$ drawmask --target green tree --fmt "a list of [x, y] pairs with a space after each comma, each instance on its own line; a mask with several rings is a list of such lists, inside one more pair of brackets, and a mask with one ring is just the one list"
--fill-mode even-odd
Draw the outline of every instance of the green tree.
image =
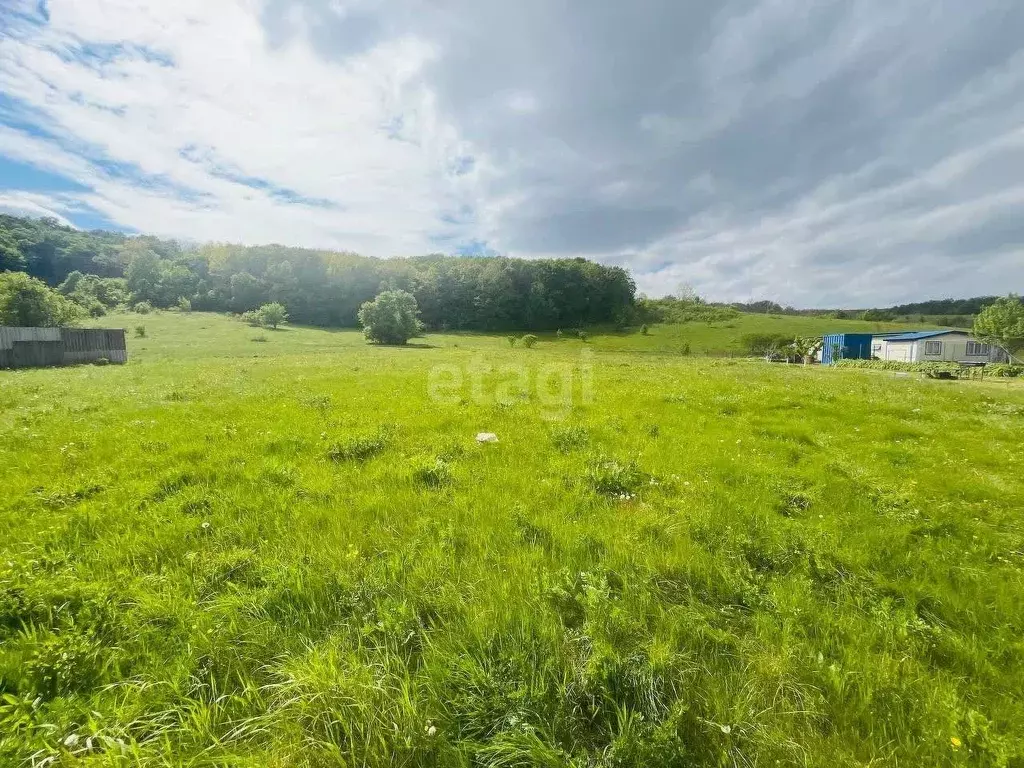
[[265, 304], [258, 310], [258, 315], [262, 325], [268, 326], [274, 329], [288, 320], [288, 314], [285, 307], [281, 304], [277, 302]]
[[48, 286], [43, 281], [18, 272], [0, 273], [0, 325], [31, 327], [49, 327], [74, 324], [80, 320], [82, 314], [81, 310], [76, 304]]
[[419, 310], [415, 297], [407, 292], [399, 290], [381, 292], [373, 301], [364, 303], [360, 308], [358, 314], [359, 322], [363, 325], [365, 338], [373, 343], [401, 345], [406, 344], [408, 340], [420, 332], [421, 326], [418, 316]]
[[160, 283], [162, 272], [160, 257], [152, 250], [136, 248], [132, 254], [125, 273], [128, 289], [131, 293], [133, 302], [142, 302], [159, 303]]
[[0, 272], [7, 270], [16, 271], [24, 270], [27, 265], [24, 257], [19, 248], [16, 240], [12, 234], [6, 230], [0, 229]]
[[1024, 351], [1024, 303], [1019, 296], [1011, 294], [984, 308], [975, 319], [973, 327], [973, 334], [982, 341], [998, 346], [1014, 357]]

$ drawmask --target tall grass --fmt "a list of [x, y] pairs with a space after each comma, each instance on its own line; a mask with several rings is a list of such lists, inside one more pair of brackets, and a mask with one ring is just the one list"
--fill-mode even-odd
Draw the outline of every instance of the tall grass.
[[[597, 336], [593, 403], [576, 402], [555, 422], [530, 390], [505, 403], [466, 394], [443, 405], [428, 397], [428, 374], [435, 364], [489, 364], [484, 393], [504, 382], [502, 366], [573, 362], [581, 341], [544, 339], [528, 351], [489, 337], [428, 337], [419, 349], [367, 348], [353, 334], [290, 329], [259, 346], [225, 317], [152, 314], [127, 366], [0, 373], [0, 765], [487, 766], [1019, 765], [1024, 756], [1022, 552], [1024, 388], [1017, 383], [947, 382], [609, 350]], [[481, 430], [499, 434], [497, 445], [476, 445]]]

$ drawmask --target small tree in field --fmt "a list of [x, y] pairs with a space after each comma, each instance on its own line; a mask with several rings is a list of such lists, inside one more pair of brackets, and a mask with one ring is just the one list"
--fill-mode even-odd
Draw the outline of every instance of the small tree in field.
[[373, 343], [395, 345], [403, 345], [420, 332], [422, 326], [418, 318], [419, 310], [415, 297], [403, 290], [389, 290], [381, 293], [371, 302], [364, 303], [358, 313], [358, 319], [363, 326], [366, 339]]
[[82, 311], [78, 305], [47, 285], [42, 281], [19, 272], [0, 273], [0, 325], [32, 327], [49, 327], [74, 324], [81, 319]]
[[973, 334], [981, 341], [1000, 347], [1010, 355], [1016, 356], [1024, 352], [1024, 304], [1018, 296], [1012, 294], [999, 300], [981, 311], [974, 321]]
[[286, 322], [288, 318], [288, 314], [285, 307], [281, 304], [276, 302], [263, 305], [258, 311], [258, 315], [262, 325], [276, 329], [278, 325]]

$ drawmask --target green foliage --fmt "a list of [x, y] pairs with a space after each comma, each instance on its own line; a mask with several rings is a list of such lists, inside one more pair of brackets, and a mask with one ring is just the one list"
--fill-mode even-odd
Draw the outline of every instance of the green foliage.
[[[325, 326], [357, 327], [359, 308], [385, 288], [403, 290], [415, 295], [424, 325], [432, 329], [509, 331], [552, 329], [561, 326], [618, 322], [631, 316], [636, 288], [627, 271], [578, 259], [522, 260], [497, 257], [459, 258], [439, 256], [385, 259], [280, 246], [205, 245], [192, 249], [153, 237], [70, 230], [53, 221], [0, 216], [0, 269], [23, 270], [55, 286], [73, 272], [97, 278], [124, 278], [124, 297], [116, 304], [146, 301], [159, 308], [175, 307], [182, 297], [195, 309], [246, 313], [272, 302], [286, 306], [293, 322]], [[100, 296], [99, 301], [109, 309], [112, 305]]]
[[520, 345], [528, 349], [533, 348], [537, 344], [539, 340], [537, 336], [532, 334], [527, 334], [522, 337], [519, 341]]
[[260, 324], [275, 329], [288, 320], [288, 313], [283, 305], [275, 302], [262, 305], [257, 314]]
[[50, 327], [76, 324], [81, 318], [83, 313], [77, 305], [39, 280], [18, 272], [0, 273], [0, 325], [32, 327]]
[[649, 329], [647, 324], [643, 324], [641, 327], [641, 334], [645, 336], [649, 334]]
[[645, 482], [645, 476], [639, 469], [635, 461], [623, 462], [607, 459], [594, 462], [587, 471], [587, 478], [588, 482], [595, 492], [625, 500], [631, 500], [640, 489]]
[[143, 325], [137, 325], [134, 330], [136, 338], [146, 338], [146, 327]]
[[862, 312], [861, 319], [865, 321], [876, 322], [882, 322], [891, 321], [895, 318], [895, 314], [889, 311], [878, 309], [872, 309]]
[[383, 452], [387, 447], [390, 441], [390, 435], [385, 431], [378, 431], [377, 433], [367, 436], [353, 437], [339, 443], [332, 445], [328, 451], [328, 458], [335, 462], [348, 461], [366, 461]]
[[998, 300], [983, 310], [974, 320], [973, 333], [977, 338], [1006, 350], [1015, 355], [1024, 351], [1024, 302], [1017, 296], [1012, 294]]
[[184, 297], [179, 297], [176, 305], [179, 311], [186, 312], [192, 312], [192, 305], [190, 300]]
[[845, 359], [832, 362], [832, 367], [876, 370], [915, 373], [959, 373], [962, 369], [957, 363], [944, 362], [910, 362], [887, 360], [866, 360]]
[[751, 356], [763, 357], [772, 354], [785, 356], [785, 350], [793, 343], [793, 336], [783, 333], [772, 333], [758, 333], [746, 334], [741, 338], [740, 343], [744, 352]]
[[637, 303], [635, 315], [642, 323], [670, 323], [674, 324], [703, 322], [708, 323], [729, 321], [738, 317], [739, 313], [734, 307], [706, 303], [699, 299], [680, 299], [672, 296], [658, 299], [640, 299]]
[[420, 333], [422, 326], [418, 318], [419, 310], [415, 297], [405, 291], [395, 290], [381, 292], [374, 301], [363, 304], [359, 311], [359, 321], [363, 326], [365, 338], [372, 343], [394, 345], [404, 345], [412, 338]]
[[244, 312], [240, 316], [241, 320], [251, 327], [261, 327], [263, 324], [263, 319], [258, 311], [254, 310], [249, 310]]
[[1014, 378], [1024, 375], [1024, 365], [1000, 364], [994, 364], [986, 366], [986, 373], [993, 376], [1005, 378]]
[[441, 458], [421, 458], [414, 463], [412, 477], [415, 483], [430, 488], [439, 488], [451, 484], [454, 480], [454, 475], [450, 464]]

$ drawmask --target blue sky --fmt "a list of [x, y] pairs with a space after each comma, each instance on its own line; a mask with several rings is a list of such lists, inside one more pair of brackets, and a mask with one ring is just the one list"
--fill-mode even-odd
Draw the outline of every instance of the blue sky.
[[687, 283], [718, 299], [768, 298], [797, 305], [880, 305], [918, 298], [999, 293], [1024, 288], [1024, 25], [1024, 4], [1002, 0], [814, 0], [729, 0], [714, 4], [682, 1], [551, 0], [217, 0], [0, 0], [0, 210], [54, 216], [84, 227], [105, 227], [192, 239], [332, 247], [381, 256], [427, 253], [505, 253], [526, 258], [582, 256], [631, 268], [641, 290], [658, 296]]

